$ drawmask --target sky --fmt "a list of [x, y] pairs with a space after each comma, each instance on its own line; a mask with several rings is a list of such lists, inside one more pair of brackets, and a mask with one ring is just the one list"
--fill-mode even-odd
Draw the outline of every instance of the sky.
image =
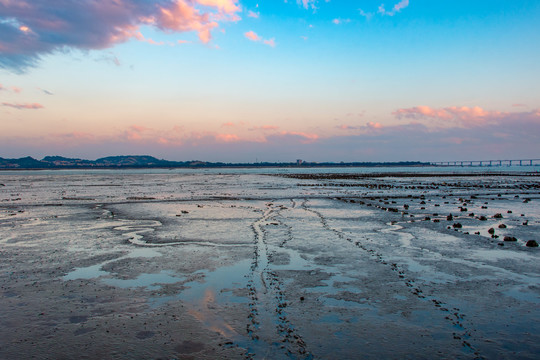
[[195, 160], [231, 162], [350, 161], [436, 161], [540, 158], [540, 1], [534, 0], [266, 0], [0, 0], [0, 158], [53, 155], [89, 159], [112, 155], [150, 155], [169, 160]]

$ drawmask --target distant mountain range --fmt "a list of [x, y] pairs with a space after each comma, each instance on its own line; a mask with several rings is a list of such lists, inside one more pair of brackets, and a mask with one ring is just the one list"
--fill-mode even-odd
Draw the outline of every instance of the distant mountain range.
[[429, 163], [421, 162], [352, 162], [346, 163], [342, 162], [338, 163], [330, 162], [319, 163], [298, 161], [289, 163], [272, 163], [268, 162], [254, 163], [234, 163], [208, 162], [195, 160], [182, 162], [165, 160], [146, 155], [132, 155], [128, 156], [112, 156], [96, 159], [98, 160], [89, 160], [74, 158], [69, 158], [58, 156], [47, 156], [40, 160], [35, 159], [31, 157], [27, 157], [16, 159], [10, 159], [0, 158], [0, 169], [69, 169], [80, 168], [84, 169], [93, 168], [203, 168], [248, 167], [354, 167], [397, 166], [421, 166], [430, 165]]

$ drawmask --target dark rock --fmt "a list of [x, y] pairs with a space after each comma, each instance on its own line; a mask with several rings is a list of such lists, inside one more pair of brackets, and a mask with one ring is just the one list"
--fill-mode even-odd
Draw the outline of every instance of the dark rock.
[[484, 216], [480, 216], [478, 219], [481, 221], [487, 221], [487, 218]]
[[497, 218], [498, 219], [503, 218], [502, 214], [500, 213], [496, 213], [493, 217], [493, 218]]
[[539, 245], [537, 241], [535, 240], [528, 240], [526, 244], [527, 247], [538, 247]]
[[489, 234], [494, 234], [495, 232], [494, 228], [490, 228], [488, 231]]
[[518, 240], [514, 237], [509, 236], [505, 236], [504, 239], [504, 241], [511, 242], [515, 242]]
[[462, 224], [460, 223], [454, 223], [453, 226], [455, 229], [462, 228]]
[[451, 214], [447, 216], [447, 221], [452, 221], [453, 219], [453, 218], [452, 214]]
[[497, 227], [502, 228], [506, 228], [508, 227], [504, 224], [501, 224]]

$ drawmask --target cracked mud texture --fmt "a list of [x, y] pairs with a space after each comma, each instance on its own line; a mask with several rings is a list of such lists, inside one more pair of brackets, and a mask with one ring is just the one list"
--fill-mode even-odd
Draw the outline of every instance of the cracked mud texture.
[[203, 173], [75, 172], [69, 174], [30, 172], [0, 174], [3, 185], [0, 192], [0, 358], [163, 359], [294, 359], [381, 358], [535, 359], [540, 353], [540, 278], [539, 249], [525, 245], [530, 240], [540, 241], [540, 176], [536, 173], [488, 174], [283, 174], [279, 176], [210, 172]]

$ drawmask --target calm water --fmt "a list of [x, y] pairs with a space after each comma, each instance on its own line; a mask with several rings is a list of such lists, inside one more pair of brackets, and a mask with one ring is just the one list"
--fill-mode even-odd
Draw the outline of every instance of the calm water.
[[540, 173], [540, 165], [535, 165], [531, 166], [495, 166], [489, 167], [485, 166], [481, 167], [475, 166], [454, 166], [436, 167], [432, 166], [416, 167], [348, 167], [326, 168], [305, 168], [301, 167], [281, 168], [223, 168], [195, 169], [187, 168], [165, 169], [161, 168], [153, 169], [78, 169], [34, 170], [23, 170], [11, 171], [13, 170], [0, 171], [0, 176], [5, 175], [64, 175], [75, 174], [79, 175], [86, 174], [206, 174], [278, 174], [301, 173], [307, 174], [326, 173], [339, 173], [362, 174], [385, 173], [427, 173], [431, 172], [436, 173], [502, 173], [515, 172]]

